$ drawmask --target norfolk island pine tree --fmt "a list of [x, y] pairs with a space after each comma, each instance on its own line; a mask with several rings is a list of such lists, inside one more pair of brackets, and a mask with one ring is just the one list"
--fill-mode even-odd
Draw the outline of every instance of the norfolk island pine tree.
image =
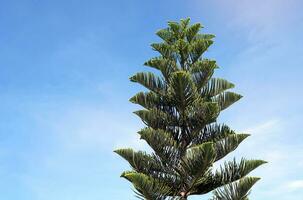
[[237, 133], [224, 124], [220, 124], [216, 121], [220, 113], [242, 97], [238, 94], [230, 91], [235, 85], [230, 82], [220, 78], [213, 78], [214, 70], [218, 68], [216, 61], [204, 58], [204, 54], [213, 42], [214, 35], [199, 33], [202, 26], [199, 22], [190, 26], [190, 18], [175, 22], [168, 22], [168, 27], [160, 30], [156, 33], [163, 41], [150, 46], [161, 55], [147, 61], [144, 65], [159, 70], [159, 75], [149, 72], [140, 72], [131, 77], [130, 80], [140, 84], [147, 88], [147, 92], [140, 92], [131, 98], [131, 102], [140, 105], [144, 109], [134, 112], [144, 123], [146, 127], [139, 131], [140, 138], [146, 141], [153, 151], [151, 154], [143, 151], [135, 151], [129, 148], [116, 150], [114, 151], [128, 161], [132, 170], [123, 172], [121, 176], [131, 182], [135, 189], [136, 196], [141, 199], [152, 200], [181, 199], [185, 200], [192, 195], [202, 195], [213, 191], [213, 200], [248, 200], [248, 194], [253, 186], [260, 178], [247, 176], [250, 172], [266, 162], [262, 160], [249, 160], [242, 158], [238, 163], [235, 159], [226, 162], [216, 169], [212, 165], [236, 149], [241, 142], [249, 136], [249, 134]]

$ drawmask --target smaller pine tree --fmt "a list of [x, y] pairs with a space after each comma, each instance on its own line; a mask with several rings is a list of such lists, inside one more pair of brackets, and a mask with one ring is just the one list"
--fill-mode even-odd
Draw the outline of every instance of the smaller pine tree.
[[214, 60], [206, 59], [202, 56], [213, 42], [214, 35], [198, 33], [202, 27], [200, 23], [190, 25], [190, 19], [184, 19], [179, 22], [169, 22], [167, 28], [158, 31], [157, 35], [164, 41], [150, 45], [154, 50], [160, 53], [160, 56], [148, 60], [144, 65], [158, 70], [161, 74], [159, 76], [150, 72], [144, 72], [138, 73], [130, 78], [131, 81], [136, 82], [147, 88], [148, 92], [140, 92], [129, 100], [133, 103], [141, 105], [144, 109], [134, 112], [140, 117], [147, 127], [139, 131], [140, 136], [154, 150], [151, 154], [141, 151], [135, 151], [131, 149], [119, 149], [114, 151], [127, 160], [133, 169], [125, 172], [121, 175], [132, 183], [136, 191], [137, 197], [148, 200], [185, 199], [192, 195], [202, 195], [213, 191], [213, 200], [248, 200], [248, 195], [251, 188], [259, 179], [255, 177], [246, 177], [250, 172], [266, 162], [261, 160], [248, 160], [243, 158], [240, 162], [233, 160], [225, 163], [217, 169], [213, 169], [213, 165], [238, 147], [241, 142], [250, 135], [241, 133], [237, 134], [225, 124], [219, 124], [215, 121], [221, 112], [240, 99], [241, 95], [228, 91], [235, 85], [225, 80], [218, 78], [212, 78], [214, 71], [218, 66]]

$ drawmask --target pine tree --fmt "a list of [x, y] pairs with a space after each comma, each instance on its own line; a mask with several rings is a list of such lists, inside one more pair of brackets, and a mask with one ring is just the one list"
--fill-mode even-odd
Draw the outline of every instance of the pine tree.
[[243, 97], [229, 90], [235, 86], [230, 82], [220, 78], [212, 78], [214, 70], [218, 68], [216, 61], [204, 58], [204, 54], [213, 42], [214, 35], [200, 33], [202, 26], [199, 22], [190, 26], [190, 19], [184, 19], [179, 22], [168, 22], [168, 28], [162, 29], [156, 33], [164, 42], [151, 44], [154, 51], [160, 52], [160, 56], [148, 60], [144, 65], [156, 69], [160, 73], [143, 72], [137, 73], [129, 79], [144, 86], [148, 91], [139, 93], [132, 97], [130, 101], [143, 107], [144, 109], [134, 112], [147, 126], [138, 132], [141, 138], [152, 148], [153, 152], [149, 153], [141, 151], [135, 151], [129, 148], [114, 151], [128, 161], [133, 170], [124, 172], [121, 176], [132, 183], [138, 198], [147, 200], [186, 199], [192, 195], [202, 195], [213, 191], [213, 200], [248, 200], [248, 195], [252, 186], [260, 179], [256, 177], [246, 177], [250, 172], [266, 162], [261, 160], [249, 160], [242, 158], [240, 162], [234, 160], [226, 162], [216, 169], [212, 166], [238, 147], [241, 142], [250, 135], [242, 133], [238, 134], [226, 125], [217, 123], [218, 114]]

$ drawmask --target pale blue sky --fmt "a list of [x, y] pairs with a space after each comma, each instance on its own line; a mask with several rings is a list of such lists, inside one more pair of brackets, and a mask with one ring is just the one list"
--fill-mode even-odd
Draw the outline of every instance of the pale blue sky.
[[[165, 27], [167, 21], [188, 17], [194, 22], [201, 22], [205, 27], [204, 31], [217, 35], [215, 43], [210, 49], [206, 56], [217, 60], [221, 68], [215, 75], [228, 79], [236, 84], [236, 91], [245, 96], [241, 101], [222, 114], [220, 121], [225, 122], [236, 130], [249, 132], [253, 135], [243, 143], [231, 157], [261, 158], [270, 162], [255, 171], [254, 175], [261, 176], [262, 180], [253, 189], [251, 199], [299, 200], [303, 198], [303, 137], [302, 133], [303, 109], [302, 93], [303, 33], [303, 3], [299, 0], [212, 0], [122, 1], [99, 1], [95, 0], [81, 1], [64, 1], [13, 0], [0, 2], [0, 182], [0, 200], [70, 200], [135, 199], [130, 183], [118, 177], [121, 172], [129, 168], [126, 162], [114, 154], [112, 150], [118, 147], [133, 147], [137, 149], [146, 149], [146, 145], [138, 140], [136, 133], [144, 125], [131, 113], [138, 107], [128, 102], [128, 98], [143, 88], [129, 82], [128, 77], [137, 71], [148, 70], [141, 66], [143, 62], [156, 54], [150, 49], [149, 44], [159, 40], [154, 34], [156, 30]], [[207, 199], [206, 196], [190, 200]]]

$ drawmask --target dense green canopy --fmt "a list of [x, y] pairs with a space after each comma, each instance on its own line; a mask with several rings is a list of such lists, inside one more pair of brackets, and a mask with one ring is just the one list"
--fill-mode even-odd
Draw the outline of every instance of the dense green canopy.
[[148, 60], [144, 65], [155, 69], [160, 73], [144, 72], [138, 73], [131, 77], [131, 81], [136, 82], [147, 88], [147, 92], [140, 92], [129, 100], [133, 103], [141, 105], [143, 109], [135, 112], [147, 126], [139, 131], [141, 138], [154, 150], [151, 154], [141, 151], [135, 151], [131, 149], [119, 149], [114, 151], [127, 160], [133, 169], [125, 172], [121, 175], [135, 186], [137, 197], [148, 200], [185, 199], [191, 195], [201, 195], [213, 191], [213, 200], [246, 200], [251, 187], [260, 179], [255, 177], [246, 177], [250, 172], [266, 162], [259, 160], [252, 160], [242, 159], [239, 163], [235, 159], [225, 163], [214, 171], [213, 164], [218, 161], [237, 148], [240, 143], [250, 135], [236, 132], [224, 124], [218, 124], [216, 120], [221, 111], [227, 108], [240, 99], [242, 95], [229, 91], [235, 86], [230, 82], [220, 78], [212, 78], [214, 70], [218, 68], [216, 61], [207, 59], [203, 55], [213, 42], [214, 35], [208, 34], [203, 34], [199, 32], [202, 27], [200, 23], [190, 25], [190, 19], [185, 19], [178, 22], [169, 22], [167, 28], [158, 31], [157, 35], [164, 41], [150, 45], [154, 50], [160, 53], [160, 56]]

